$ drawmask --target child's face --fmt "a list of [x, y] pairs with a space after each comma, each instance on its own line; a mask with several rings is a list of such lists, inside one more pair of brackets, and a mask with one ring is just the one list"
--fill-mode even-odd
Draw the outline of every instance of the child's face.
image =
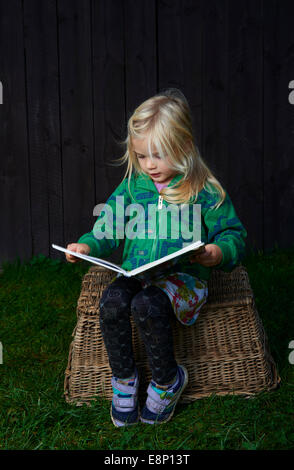
[[137, 156], [137, 160], [143, 172], [147, 174], [157, 183], [169, 183], [177, 173], [177, 171], [169, 167], [168, 157], [161, 159], [156, 149], [151, 144], [151, 150], [153, 153], [153, 160], [149, 156], [148, 149], [147, 138], [142, 139], [132, 139], [133, 150]]

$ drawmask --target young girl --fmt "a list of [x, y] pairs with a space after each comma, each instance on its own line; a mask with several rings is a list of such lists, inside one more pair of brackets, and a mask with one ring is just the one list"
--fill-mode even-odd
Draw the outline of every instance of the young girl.
[[[239, 219], [229, 196], [204, 162], [194, 142], [190, 108], [184, 95], [178, 89], [169, 89], [143, 102], [135, 111], [128, 121], [128, 134], [125, 142], [127, 150], [120, 160], [127, 163], [127, 171], [122, 181], [106, 202], [105, 210], [100, 213], [91, 232], [80, 237], [77, 243], [68, 244], [67, 249], [101, 258], [107, 257], [118, 247], [122, 239], [122, 229], [129, 229], [126, 233], [122, 267], [130, 270], [174, 252], [194, 240], [195, 230], [190, 210], [195, 203], [201, 206], [201, 241], [205, 243], [205, 252], [197, 256], [182, 257], [158, 269], [144, 272], [135, 277], [125, 277], [118, 274], [113, 282], [104, 290], [100, 303], [100, 325], [113, 375], [112, 379], [113, 393], [111, 417], [115, 427], [137, 423], [139, 419], [145, 423], [164, 423], [172, 417], [176, 405], [188, 381], [187, 369], [176, 362], [174, 355], [170, 317], [175, 315], [181, 323], [188, 326], [194, 324], [208, 296], [207, 284], [212, 267], [230, 272], [243, 259], [247, 233]], [[138, 406], [138, 388], [139, 380], [133, 354], [130, 314], [138, 327], [145, 346], [152, 374], [152, 379], [147, 390], [147, 401], [139, 414]], [[177, 235], [169, 233], [163, 238], [159, 236], [159, 230], [163, 225], [164, 208], [181, 208], [184, 203], [189, 209], [188, 227], [192, 238], [188, 240], [181, 219]], [[130, 230], [130, 212], [121, 208], [135, 207], [130, 204], [136, 204], [144, 209], [137, 225], [137, 234]], [[66, 254], [67, 261], [78, 262], [79, 258]], [[151, 216], [148, 209], [156, 204], [156, 213]], [[171, 221], [166, 224], [171, 229]], [[113, 220], [109, 213], [115, 214]]]

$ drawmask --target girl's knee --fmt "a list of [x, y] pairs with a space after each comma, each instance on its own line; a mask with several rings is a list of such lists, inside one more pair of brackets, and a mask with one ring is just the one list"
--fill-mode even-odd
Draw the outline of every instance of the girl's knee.
[[135, 321], [140, 323], [144, 322], [148, 318], [159, 318], [169, 313], [172, 308], [170, 301], [167, 295], [157, 286], [151, 285], [141, 291], [133, 297], [131, 304], [131, 312], [133, 317]]
[[109, 287], [105, 289], [102, 295], [99, 303], [100, 311], [100, 318], [103, 322], [108, 321], [112, 322], [116, 321], [129, 306], [130, 298], [125, 291], [118, 287], [110, 285]]

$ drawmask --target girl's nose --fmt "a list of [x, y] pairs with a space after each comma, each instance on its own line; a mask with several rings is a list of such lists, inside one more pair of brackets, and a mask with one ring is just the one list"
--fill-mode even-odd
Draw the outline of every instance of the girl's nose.
[[146, 166], [148, 169], [152, 169], [156, 168], [156, 162], [149, 157], [147, 159]]

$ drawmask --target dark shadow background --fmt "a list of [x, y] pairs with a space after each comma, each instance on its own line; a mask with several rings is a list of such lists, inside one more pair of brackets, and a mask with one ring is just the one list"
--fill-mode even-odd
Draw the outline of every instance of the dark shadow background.
[[270, 250], [275, 246], [286, 248], [293, 245], [294, 233], [293, 213], [294, 175], [293, 158], [294, 107], [289, 100], [289, 82], [294, 79], [294, 2], [289, 0], [0, 0], [0, 80], [3, 86], [3, 102], [0, 106], [0, 198], [1, 204], [0, 261], [13, 261], [18, 255], [22, 260], [41, 253], [54, 258], [64, 258], [64, 254], [51, 248], [51, 243], [65, 246], [92, 229], [96, 219], [93, 215], [94, 205], [104, 201], [121, 181], [125, 168], [111, 166], [111, 162], [123, 154], [118, 142], [126, 137], [127, 120], [140, 103], [162, 89], [171, 86], [181, 89], [189, 101], [193, 114], [197, 144], [204, 159], [232, 198], [237, 213], [248, 232], [248, 248]]

